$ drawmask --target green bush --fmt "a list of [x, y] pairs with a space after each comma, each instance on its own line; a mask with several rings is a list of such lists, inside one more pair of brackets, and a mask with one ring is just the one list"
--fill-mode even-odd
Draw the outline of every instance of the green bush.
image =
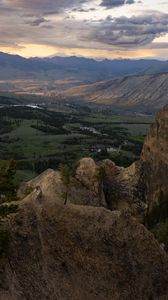
[[16, 161], [12, 160], [9, 160], [5, 161], [0, 161], [0, 198], [2, 198], [2, 195], [5, 199], [5, 201], [3, 202], [16, 200], [16, 191], [17, 187], [14, 183], [14, 178], [16, 171]]

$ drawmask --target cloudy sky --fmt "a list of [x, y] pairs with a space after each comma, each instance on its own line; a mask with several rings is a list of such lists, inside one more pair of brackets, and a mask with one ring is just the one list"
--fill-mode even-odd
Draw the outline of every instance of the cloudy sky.
[[133, 58], [148, 57], [153, 58], [168, 59], [168, 0], [0, 0], [0, 51], [11, 53], [16, 53], [28, 57], [34, 56], [65, 55], [74, 55], [101, 58]]

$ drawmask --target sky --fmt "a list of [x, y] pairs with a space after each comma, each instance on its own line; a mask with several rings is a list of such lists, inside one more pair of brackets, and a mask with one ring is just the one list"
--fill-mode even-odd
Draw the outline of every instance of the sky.
[[27, 57], [42, 57], [59, 55], [60, 56], [68, 56], [72, 55], [90, 57], [98, 59], [128, 58], [130, 59], [147, 58], [168, 59], [168, 0], [0, 0], [0, 51], [14, 54], [18, 54]]

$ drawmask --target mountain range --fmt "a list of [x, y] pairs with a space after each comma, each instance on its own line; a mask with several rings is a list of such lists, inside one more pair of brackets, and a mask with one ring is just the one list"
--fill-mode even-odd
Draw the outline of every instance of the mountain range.
[[0, 52], [0, 91], [14, 93], [21, 95], [25, 94], [49, 97], [51, 102], [60, 101], [74, 101], [79, 103], [102, 105], [109, 105], [114, 108], [143, 111], [157, 111], [167, 103], [168, 99], [168, 61], [148, 60], [149, 59], [133, 60], [124, 59], [110, 60], [106, 59], [101, 61], [87, 58], [71, 56], [72, 57], [59, 57], [59, 56], [43, 58], [26, 58], [16, 55], [12, 55]]
[[151, 74], [163, 72], [168, 72], [168, 61], [161, 61], [149, 59], [131, 60], [125, 59], [121, 59], [109, 60], [107, 59], [99, 61], [92, 59], [81, 57], [77, 57], [73, 56], [69, 57], [61, 57], [57, 56], [44, 58], [25, 58], [17, 55], [13, 55], [1, 52], [0, 53], [0, 80], [26, 79], [49, 80], [55, 80], [59, 79], [64, 80], [79, 80], [82, 82], [86, 83], [104, 80], [107, 80], [113, 77], [117, 77], [130, 75], [137, 74]]

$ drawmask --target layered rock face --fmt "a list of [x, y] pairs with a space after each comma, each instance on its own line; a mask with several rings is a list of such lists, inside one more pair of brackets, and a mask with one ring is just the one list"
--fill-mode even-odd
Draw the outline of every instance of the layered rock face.
[[[106, 207], [107, 205], [104, 194], [103, 190], [102, 179], [104, 178], [101, 178], [100, 169], [96, 164], [92, 158], [84, 158], [80, 160], [77, 166], [75, 174], [75, 179], [81, 183], [81, 185], [91, 192], [93, 198], [97, 197], [96, 206], [102, 206]], [[90, 203], [91, 205], [93, 204], [91, 203]]]
[[140, 162], [133, 163], [130, 167], [126, 168], [120, 167], [116, 165], [112, 161], [108, 160], [103, 160], [101, 164], [105, 171], [105, 176], [103, 179], [103, 189], [108, 208], [112, 210], [129, 211], [134, 216], [140, 220], [142, 220], [146, 212], [147, 208], [145, 201], [140, 197], [139, 188], [138, 184], [139, 184], [140, 173], [141, 167]]
[[149, 206], [149, 211], [156, 205], [158, 205], [160, 201], [168, 199], [168, 105], [156, 116], [156, 121], [149, 132], [145, 140], [141, 156], [141, 181], [144, 187], [144, 196]]
[[145, 140], [141, 156], [140, 161], [133, 163], [129, 168], [122, 168], [117, 166], [111, 161], [107, 160], [102, 163], [106, 171], [106, 178], [104, 182], [104, 189], [107, 202], [111, 209], [123, 210], [125, 206], [131, 210], [131, 214], [140, 219], [153, 210], [157, 205], [158, 209], [158, 214], [161, 214], [160, 210], [165, 210], [164, 215], [168, 217], [168, 182], [167, 178], [168, 174], [168, 105], [163, 108], [163, 110], [157, 115], [155, 123], [152, 126]]
[[[138, 218], [143, 216], [146, 210], [146, 203], [140, 200], [138, 196], [138, 187], [140, 170], [139, 170], [140, 166], [138, 162], [131, 165], [130, 167], [126, 168], [116, 166], [111, 160], [104, 160], [98, 166], [92, 158], [83, 158], [78, 163], [73, 177], [71, 177], [70, 184], [68, 188], [68, 202], [75, 204], [99, 207], [105, 207], [111, 210], [118, 210], [122, 211], [129, 210], [131, 214]], [[61, 203], [63, 202], [61, 195], [66, 190], [61, 180], [60, 172], [49, 169], [31, 181], [23, 185], [19, 192], [20, 199], [25, 197], [27, 188], [41, 190], [42, 195], [44, 195], [49, 199], [54, 198]], [[101, 167], [104, 171], [104, 176], [101, 175]]]
[[65, 206], [55, 199], [38, 193], [36, 189], [20, 203], [18, 212], [3, 220], [3, 227], [11, 232], [11, 244], [7, 257], [1, 259], [0, 278], [0, 300], [44, 300], [48, 299], [53, 300], [97, 300], [121, 300], [135, 299], [144, 300], [155, 299], [166, 300], [168, 293], [168, 260], [166, 255], [152, 235], [144, 226], [139, 224], [135, 219], [116, 211], [112, 212], [106, 209], [75, 205], [69, 204]]
[[[99, 177], [99, 169], [93, 159], [89, 158], [85, 158], [80, 160], [77, 167], [75, 176], [70, 178], [70, 184], [68, 188], [68, 202], [75, 204], [84, 205], [108, 207], [107, 206], [104, 195], [101, 181]], [[43, 196], [44, 194], [47, 199], [51, 199], [55, 198], [56, 201], [61, 203], [63, 202], [62, 195], [65, 191], [65, 187], [62, 182], [60, 172], [50, 169], [47, 170], [37, 177], [29, 182], [28, 182], [21, 187], [19, 191], [19, 198], [23, 199], [28, 191], [36, 189], [37, 193], [40, 191]]]

